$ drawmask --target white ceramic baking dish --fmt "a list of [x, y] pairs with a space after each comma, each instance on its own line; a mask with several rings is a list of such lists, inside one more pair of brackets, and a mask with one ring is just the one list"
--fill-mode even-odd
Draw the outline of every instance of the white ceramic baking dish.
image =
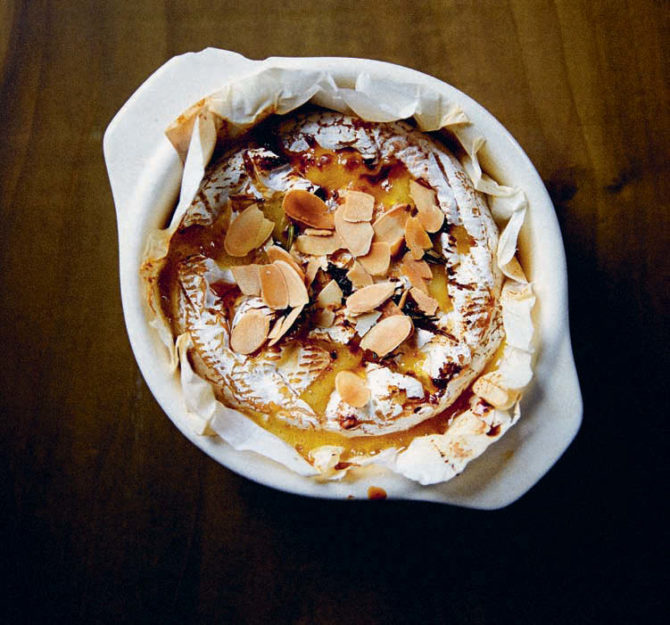
[[[156, 71], [127, 101], [108, 126], [104, 139], [104, 153], [115, 203], [118, 222], [121, 292], [126, 323], [133, 352], [148, 386], [167, 415], [187, 438], [217, 461], [236, 472], [258, 482], [284, 491], [317, 497], [366, 499], [371, 485], [385, 489], [389, 498], [430, 501], [492, 510], [509, 504], [528, 491], [559, 458], [577, 433], [582, 419], [582, 401], [570, 343], [566, 267], [562, 240], [553, 205], [535, 168], [509, 132], [484, 108], [452, 86], [414, 70], [380, 61], [348, 58], [275, 58], [255, 62], [232, 52], [210, 49], [173, 58]], [[522, 401], [522, 419], [501, 439], [450, 482], [426, 487], [380, 468], [359, 480], [321, 483], [299, 475], [255, 453], [237, 451], [218, 438], [199, 436], [188, 426], [178, 376], [170, 371], [167, 351], [147, 321], [144, 290], [138, 274], [148, 232], [165, 224], [178, 195], [181, 170], [179, 159], [164, 135], [165, 127], [184, 109], [228, 82], [269, 65], [329, 71], [340, 86], [353, 86], [359, 73], [366, 72], [376, 78], [426, 85], [460, 106], [488, 141], [480, 157], [485, 170], [501, 183], [522, 188], [528, 197], [529, 208], [520, 238], [519, 253], [538, 299], [534, 312], [538, 350], [534, 378]]]

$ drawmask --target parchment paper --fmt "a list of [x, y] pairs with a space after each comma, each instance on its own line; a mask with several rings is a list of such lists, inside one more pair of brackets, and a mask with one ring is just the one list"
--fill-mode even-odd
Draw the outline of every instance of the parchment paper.
[[142, 271], [149, 288], [150, 323], [156, 328], [170, 352], [175, 369], [179, 367], [185, 407], [195, 431], [202, 435], [218, 435], [237, 450], [259, 453], [303, 475], [324, 479], [342, 479], [349, 470], [354, 478], [364, 474], [364, 467], [373, 464], [380, 465], [423, 484], [445, 481], [461, 472], [469, 461], [478, 456], [521, 417], [518, 398], [510, 410], [490, 410], [484, 415], [474, 406], [455, 417], [445, 434], [416, 437], [405, 450], [388, 449], [379, 454], [359, 459], [356, 465], [340, 471], [335, 469], [344, 447], [324, 446], [311, 452], [307, 462], [295, 449], [242, 414], [223, 405], [215, 399], [212, 387], [192, 370], [187, 355], [191, 338], [186, 334], [174, 340], [160, 312], [156, 280], [167, 253], [170, 239], [195, 196], [217, 143], [230, 141], [271, 114], [286, 114], [308, 102], [375, 122], [389, 122], [413, 117], [421, 131], [449, 130], [458, 140], [466, 153], [461, 161], [476, 189], [487, 195], [493, 216], [501, 231], [497, 252], [497, 263], [506, 277], [501, 298], [503, 321], [507, 337], [503, 355], [496, 369], [486, 374], [521, 397], [521, 392], [532, 378], [533, 327], [531, 317], [535, 296], [516, 257], [517, 240], [528, 207], [523, 190], [501, 185], [483, 172], [477, 155], [486, 141], [460, 108], [437, 91], [415, 84], [376, 79], [364, 73], [358, 75], [354, 88], [340, 87], [329, 73], [274, 67], [266, 68], [228, 84], [192, 106], [168, 127], [166, 133], [184, 163], [179, 200], [168, 229], [154, 233], [150, 238]]

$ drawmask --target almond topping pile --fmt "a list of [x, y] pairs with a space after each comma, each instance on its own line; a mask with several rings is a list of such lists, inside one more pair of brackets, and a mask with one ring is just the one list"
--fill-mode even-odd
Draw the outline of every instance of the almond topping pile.
[[266, 252], [270, 262], [283, 261], [289, 264], [303, 280], [306, 278], [301, 268], [292, 256], [281, 247], [274, 245], [267, 248]]
[[432, 247], [432, 242], [418, 217], [411, 217], [407, 219], [405, 230], [405, 240], [413, 258], [417, 260], [423, 259], [424, 251]]
[[307, 226], [317, 229], [331, 229], [334, 227], [333, 220], [333, 216], [329, 211], [327, 205], [318, 196], [305, 190], [299, 189], [293, 189], [286, 193], [283, 200], [282, 207], [287, 216]]
[[322, 308], [335, 307], [340, 305], [343, 297], [343, 293], [338, 284], [332, 279], [320, 292], [317, 298], [317, 302]]
[[363, 349], [367, 349], [376, 353], [380, 357], [385, 356], [396, 348], [411, 335], [413, 328], [412, 322], [410, 318], [401, 314], [386, 317], [365, 334], [360, 344]]
[[233, 328], [231, 334], [230, 340], [231, 348], [237, 353], [246, 355], [255, 351], [261, 347], [265, 341], [268, 335], [270, 321], [268, 315], [258, 310], [251, 310], [243, 316]]
[[[412, 334], [414, 325], [404, 308], [409, 296], [417, 313], [432, 317], [438, 310], [438, 301], [430, 295], [428, 285], [433, 276], [430, 266], [423, 259], [425, 251], [434, 245], [429, 235], [441, 231], [445, 216], [440, 208], [434, 191], [412, 180], [409, 191], [416, 210], [411, 205], [399, 204], [385, 210], [381, 205], [375, 221], [375, 196], [360, 191], [344, 190], [329, 200], [330, 206], [314, 193], [299, 189], [290, 190], [283, 198], [282, 208], [298, 229], [293, 247], [288, 251], [274, 244], [263, 246], [269, 263], [231, 266], [233, 277], [243, 295], [260, 297], [267, 308], [263, 311], [253, 309], [245, 313], [231, 332], [231, 348], [241, 354], [251, 354], [265, 344], [274, 345], [289, 331], [310, 301], [310, 289], [314, 289], [314, 308], [310, 309], [310, 318], [316, 327], [329, 328], [342, 319], [340, 310], [345, 306], [344, 315], [358, 319], [356, 330], [361, 339], [360, 346], [384, 358]], [[266, 218], [255, 203], [232, 220], [224, 239], [224, 248], [229, 255], [240, 257], [263, 245], [272, 232], [274, 223]], [[350, 371], [341, 371], [335, 380], [343, 401], [355, 407], [361, 407], [369, 401], [370, 393], [363, 378]], [[481, 396], [494, 405], [504, 400], [493, 380], [481, 383]], [[346, 280], [334, 274], [330, 268], [330, 255], [335, 255], [336, 271], [346, 271]], [[325, 282], [317, 276], [320, 271], [335, 278]], [[353, 290], [346, 298], [342, 290], [349, 281]], [[402, 250], [406, 250], [400, 261], [397, 256]]]
[[232, 274], [236, 282], [243, 294], [247, 295], [256, 296], [260, 295], [261, 290], [261, 286], [259, 274], [259, 265], [255, 264], [239, 266], [231, 267]]
[[362, 221], [358, 222], [350, 222], [345, 219], [346, 206], [340, 206], [335, 213], [334, 220], [336, 232], [354, 257], [364, 256], [369, 252], [374, 234], [373, 229], [369, 222]]
[[239, 257], [245, 256], [253, 250], [261, 246], [270, 235], [274, 227], [274, 223], [266, 218], [256, 204], [252, 204], [243, 211], [231, 223], [227, 231], [224, 241], [224, 249], [230, 256]]
[[436, 313], [438, 306], [438, 301], [429, 295], [426, 294], [421, 290], [415, 287], [409, 290], [409, 293], [416, 303], [419, 309], [428, 316], [432, 316]]
[[379, 283], [364, 287], [355, 292], [347, 298], [346, 306], [350, 313], [355, 314], [360, 314], [374, 310], [392, 296], [395, 291], [396, 284], [389, 282], [381, 282]]
[[277, 310], [287, 308], [289, 303], [289, 290], [282, 272], [278, 266], [273, 264], [262, 266], [259, 270], [262, 298], [267, 307]]
[[354, 407], [360, 408], [366, 405], [370, 399], [371, 395], [370, 391], [367, 387], [364, 379], [350, 371], [340, 371], [335, 378], [335, 383], [336, 389], [344, 402]]
[[424, 261], [418, 261], [413, 259], [411, 252], [407, 252], [403, 258], [401, 266], [401, 271], [409, 279], [412, 286], [428, 294], [428, 282], [432, 277], [432, 273], [428, 264]]
[[429, 233], [434, 233], [439, 231], [444, 221], [444, 214], [437, 203], [434, 191], [427, 188], [412, 180], [409, 186], [410, 190], [410, 194], [416, 206], [418, 213], [418, 218], [425, 231]]
[[337, 232], [328, 236], [324, 236], [302, 235], [297, 238], [296, 245], [298, 251], [304, 254], [315, 256], [327, 256], [344, 247], [342, 240]]
[[358, 261], [355, 260], [351, 268], [347, 273], [347, 277], [352, 283], [353, 287], [357, 289], [374, 284], [372, 276], [368, 273]]
[[401, 247], [405, 236], [405, 227], [409, 214], [408, 206], [402, 205], [398, 205], [383, 213], [373, 224], [373, 229], [375, 233], [375, 240], [389, 243], [391, 254], [393, 255], [397, 254]]
[[390, 245], [385, 242], [376, 242], [371, 244], [370, 250], [368, 254], [359, 258], [361, 265], [373, 276], [383, 276], [387, 274], [390, 262]]
[[345, 221], [356, 223], [359, 222], [370, 222], [372, 218], [374, 207], [374, 197], [366, 193], [355, 191], [347, 191], [344, 195], [345, 200], [343, 206], [343, 217]]

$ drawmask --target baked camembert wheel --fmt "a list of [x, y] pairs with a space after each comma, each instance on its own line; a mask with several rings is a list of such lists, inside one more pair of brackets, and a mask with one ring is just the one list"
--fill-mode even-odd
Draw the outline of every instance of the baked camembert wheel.
[[457, 159], [441, 142], [404, 122], [372, 123], [339, 113], [319, 110], [268, 119], [243, 136], [210, 164], [196, 196], [171, 239], [158, 280], [162, 307], [174, 335], [190, 334], [192, 345], [188, 355], [195, 371], [212, 384], [218, 401], [247, 415], [294, 446], [304, 455], [322, 444], [343, 444], [350, 456], [406, 444], [418, 433], [442, 433], [458, 409], [473, 407], [472, 383], [478, 396], [500, 409], [510, 408], [516, 397], [486, 378], [477, 379], [500, 353], [504, 336], [500, 300], [503, 277], [494, 259], [499, 234], [483, 196], [477, 192]]

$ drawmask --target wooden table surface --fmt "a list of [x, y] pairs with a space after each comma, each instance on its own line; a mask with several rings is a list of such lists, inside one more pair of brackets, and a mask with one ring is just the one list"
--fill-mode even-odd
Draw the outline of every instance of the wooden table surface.
[[[0, 2], [0, 342], [3, 358], [0, 379], [0, 514], [5, 530], [0, 562], [5, 566], [0, 623], [172, 623], [559, 623], [646, 622], [663, 603], [660, 550], [668, 533], [657, 527], [667, 412], [668, 176], [667, 2], [600, 2], [570, 0], [323, 2], [231, 0], [19, 1]], [[568, 254], [573, 341], [585, 402], [584, 422], [578, 438], [550, 473], [523, 499], [503, 511], [485, 513], [429, 504], [312, 501], [260, 487], [214, 463], [179, 434], [152, 398], [136, 366], [125, 332], [119, 294], [114, 210], [102, 155], [102, 134], [113, 115], [149, 74], [172, 56], [210, 46], [233, 50], [250, 57], [335, 55], [369, 57], [407, 65], [454, 84], [484, 105], [512, 132], [534, 162], [554, 200]]]

